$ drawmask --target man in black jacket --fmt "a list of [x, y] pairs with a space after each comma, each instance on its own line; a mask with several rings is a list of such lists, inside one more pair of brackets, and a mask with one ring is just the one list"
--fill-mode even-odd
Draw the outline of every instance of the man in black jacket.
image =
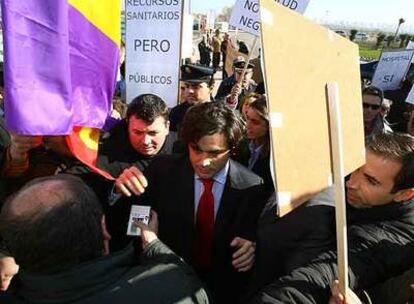
[[[244, 292], [250, 270], [254, 261], [256, 223], [267, 198], [262, 179], [238, 163], [230, 159], [230, 155], [242, 137], [242, 123], [234, 111], [221, 103], [203, 103], [192, 107], [185, 115], [182, 130], [182, 136], [188, 150], [188, 155], [173, 155], [160, 157], [153, 161], [144, 173], [149, 183], [140, 199], [140, 204], [150, 205], [158, 213], [160, 221], [159, 238], [196, 269], [197, 273], [206, 284], [217, 303], [235, 303]], [[126, 200], [120, 200], [117, 205], [129, 206], [137, 202], [137, 197]], [[128, 218], [126, 218], [122, 228], [126, 231]]]
[[[350, 289], [357, 291], [370, 288], [390, 278], [401, 274], [414, 266], [414, 192], [414, 137], [404, 134], [394, 134], [389, 133], [375, 135], [367, 147], [366, 164], [354, 172], [346, 183], [347, 191], [347, 207], [349, 274]], [[267, 273], [274, 271], [269, 263], [289, 265], [289, 267], [278, 271], [270, 282], [268, 273], [265, 282], [251, 300], [251, 303], [327, 303], [330, 295], [330, 285], [338, 276], [334, 231], [334, 208], [319, 204], [320, 212], [314, 206], [304, 207], [294, 211], [291, 215], [276, 222], [273, 227], [266, 227], [259, 235], [258, 247], [262, 246], [263, 239], [266, 250], [267, 261], [258, 256], [258, 263], [264, 265], [269, 261]], [[283, 231], [292, 236], [286, 241], [293, 246], [283, 247], [285, 243], [277, 239], [281, 234], [284, 238]], [[301, 232], [297, 233], [296, 228], [292, 225], [288, 231], [282, 221], [289, 223], [296, 223]], [[270, 241], [273, 237], [275, 241], [273, 248]], [[321, 233], [314, 233], [317, 229]]]
[[[207, 295], [192, 270], [176, 255], [171, 250], [158, 240], [156, 234], [147, 226], [141, 223], [135, 223], [142, 231], [143, 251], [140, 261], [132, 247], [128, 247], [121, 251], [109, 256], [107, 243], [108, 235], [101, 206], [92, 190], [78, 178], [68, 175], [58, 175], [34, 180], [25, 186], [3, 207], [0, 217], [0, 226], [5, 243], [20, 266], [20, 276], [21, 284], [13, 293], [0, 295], [0, 303], [124, 303], [208, 303]], [[156, 219], [149, 226], [156, 230]]]

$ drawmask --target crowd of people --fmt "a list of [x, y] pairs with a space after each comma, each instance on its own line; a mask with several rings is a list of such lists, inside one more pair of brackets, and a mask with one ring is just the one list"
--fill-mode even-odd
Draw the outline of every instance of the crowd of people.
[[[362, 103], [366, 148], [366, 163], [344, 180], [346, 187], [349, 270], [350, 295], [342, 295], [337, 288], [338, 277], [333, 188], [329, 188], [283, 217], [277, 217], [277, 188], [272, 180], [269, 111], [264, 85], [253, 80], [254, 69], [261, 61], [247, 62], [243, 56], [232, 60], [232, 75], [225, 73], [214, 97], [215, 75], [226, 56], [225, 48], [231, 37], [216, 30], [214, 37], [203, 37], [199, 45], [200, 62], [183, 64], [180, 69], [180, 96], [176, 107], [169, 109], [162, 98], [150, 93], [137, 96], [127, 105], [117, 99], [110, 120], [100, 138], [97, 167], [115, 176], [115, 181], [109, 181], [73, 157], [63, 136], [32, 136], [9, 133], [5, 127], [3, 110], [0, 117], [0, 287], [0, 303], [207, 303], [409, 303], [414, 300], [414, 120], [414, 109], [404, 101], [413, 84], [411, 79], [405, 79], [399, 90], [385, 92], [373, 86], [362, 87]], [[151, 206], [149, 225], [130, 218], [133, 205]], [[127, 235], [129, 224], [141, 230], [140, 237]]]

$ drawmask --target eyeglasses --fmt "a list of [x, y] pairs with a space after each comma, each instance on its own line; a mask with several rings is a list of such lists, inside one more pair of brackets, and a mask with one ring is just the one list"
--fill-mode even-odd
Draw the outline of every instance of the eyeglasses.
[[371, 104], [367, 103], [363, 103], [363, 108], [366, 109], [371, 108], [373, 110], [378, 110], [380, 107], [380, 105]]

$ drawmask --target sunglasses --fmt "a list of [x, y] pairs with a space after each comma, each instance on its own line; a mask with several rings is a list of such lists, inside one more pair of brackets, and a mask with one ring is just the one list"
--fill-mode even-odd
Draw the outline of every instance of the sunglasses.
[[373, 110], [378, 110], [380, 107], [380, 105], [376, 105], [367, 103], [363, 103], [363, 108], [366, 109], [371, 108]]

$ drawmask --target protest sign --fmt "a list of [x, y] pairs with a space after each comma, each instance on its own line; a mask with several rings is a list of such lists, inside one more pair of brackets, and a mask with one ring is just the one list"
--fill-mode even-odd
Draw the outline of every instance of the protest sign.
[[305, 11], [309, 3], [309, 0], [275, 0], [275, 2], [288, 8], [301, 14], [303, 14]]
[[414, 85], [411, 89], [410, 93], [409, 94], [406, 99], [406, 102], [414, 105]]
[[126, 73], [127, 101], [129, 102], [138, 95], [148, 93], [152, 93], [158, 95], [166, 102], [169, 107], [174, 107], [178, 102], [179, 73], [181, 41], [181, 31], [183, 0], [173, 0], [161, 2], [141, 1], [136, 1], [128, 0], [126, 3]]
[[414, 49], [410, 50], [386, 51], [382, 53], [380, 58], [372, 80], [372, 85], [380, 88], [383, 90], [394, 90], [399, 88], [401, 83], [407, 72], [411, 62], [414, 53]]
[[338, 82], [344, 149], [344, 173], [349, 174], [364, 163], [364, 138], [361, 99], [358, 46], [325, 28], [314, 23], [270, 0], [260, 1], [262, 13], [266, 10], [266, 19], [262, 18], [262, 49], [266, 90], [268, 94], [272, 145], [276, 186], [279, 199], [279, 211], [282, 216], [289, 212], [332, 183], [332, 173], [330, 149], [330, 132], [326, 96], [326, 84], [333, 82]]
[[[234, 6], [230, 20], [229, 24], [239, 29], [243, 30], [256, 36], [260, 35], [259, 7], [259, 0], [238, 0]], [[286, 7], [301, 14], [304, 13], [309, 3], [309, 0], [274, 0], [274, 2]]]
[[231, 25], [238, 29], [244, 30], [245, 31], [256, 36], [260, 36], [260, 31], [259, 0], [238, 0], [233, 8], [229, 23]]
[[411, 39], [407, 45], [406, 49], [414, 49], [414, 41], [411, 41]]
[[348, 278], [346, 216], [344, 177], [365, 163], [364, 133], [362, 116], [358, 46], [346, 39], [302, 17], [279, 5], [274, 5], [272, 0], [261, 0], [262, 30], [262, 47], [266, 90], [268, 97], [272, 154], [274, 160], [273, 167], [276, 184], [279, 214], [282, 216], [289, 212], [335, 182], [335, 206], [337, 235], [338, 271], [340, 290], [347, 295]]

